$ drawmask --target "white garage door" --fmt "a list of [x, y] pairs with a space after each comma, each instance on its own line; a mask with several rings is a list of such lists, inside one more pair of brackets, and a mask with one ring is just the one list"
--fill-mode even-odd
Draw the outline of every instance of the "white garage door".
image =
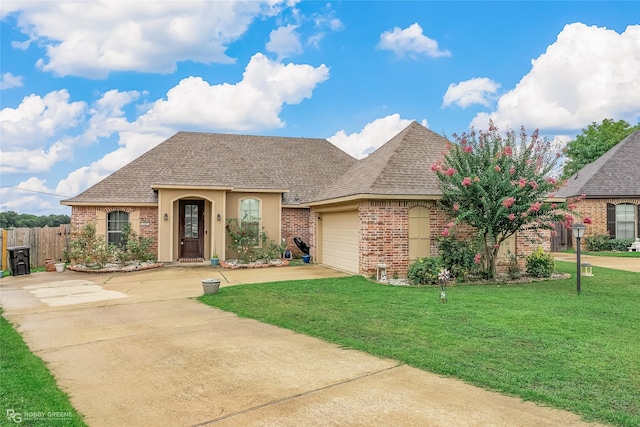
[[359, 273], [359, 254], [358, 211], [343, 212], [324, 213], [320, 222], [322, 228], [321, 232], [322, 240], [321, 244], [322, 258], [321, 262], [329, 266], [357, 274]]

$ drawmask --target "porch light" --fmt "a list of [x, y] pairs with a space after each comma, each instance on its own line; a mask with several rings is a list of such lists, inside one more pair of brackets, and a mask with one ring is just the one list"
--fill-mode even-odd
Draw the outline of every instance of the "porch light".
[[217, 220], [220, 221], [221, 219], [221, 214], [218, 213], [217, 216]]
[[164, 213], [164, 219], [165, 221], [169, 219], [168, 213]]

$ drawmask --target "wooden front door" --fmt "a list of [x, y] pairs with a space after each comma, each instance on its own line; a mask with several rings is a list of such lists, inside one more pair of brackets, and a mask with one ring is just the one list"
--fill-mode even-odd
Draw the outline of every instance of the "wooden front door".
[[181, 200], [179, 203], [180, 217], [180, 241], [179, 258], [202, 258], [204, 250], [204, 201], [200, 200]]

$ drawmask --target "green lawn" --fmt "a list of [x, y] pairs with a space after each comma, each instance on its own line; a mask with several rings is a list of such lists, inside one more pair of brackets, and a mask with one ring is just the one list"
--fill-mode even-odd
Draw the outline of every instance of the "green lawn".
[[68, 396], [57, 387], [55, 380], [39, 357], [31, 353], [22, 338], [5, 318], [0, 315], [0, 408], [3, 425], [38, 426], [86, 426], [81, 417], [69, 402]]
[[[199, 298], [206, 304], [375, 355], [395, 359], [412, 366], [447, 376], [453, 376], [481, 387], [578, 413], [585, 419], [623, 426], [640, 426], [640, 274], [594, 267], [594, 277], [582, 277], [582, 294], [577, 297], [575, 279], [547, 281], [518, 285], [458, 285], [447, 289], [448, 304], [439, 301], [439, 287], [396, 287], [377, 284], [358, 276], [342, 278], [268, 283], [222, 288], [218, 294]], [[572, 263], [556, 262], [560, 271], [573, 273], [575, 267]]]

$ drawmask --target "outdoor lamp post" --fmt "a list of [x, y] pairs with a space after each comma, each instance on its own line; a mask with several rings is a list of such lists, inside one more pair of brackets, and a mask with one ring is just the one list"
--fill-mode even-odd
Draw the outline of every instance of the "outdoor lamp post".
[[584, 235], [586, 228], [585, 224], [578, 223], [571, 226], [571, 228], [573, 233], [576, 238], [577, 268], [577, 293], [579, 296], [580, 292], [581, 266], [580, 257], [581, 243], [581, 239]]

